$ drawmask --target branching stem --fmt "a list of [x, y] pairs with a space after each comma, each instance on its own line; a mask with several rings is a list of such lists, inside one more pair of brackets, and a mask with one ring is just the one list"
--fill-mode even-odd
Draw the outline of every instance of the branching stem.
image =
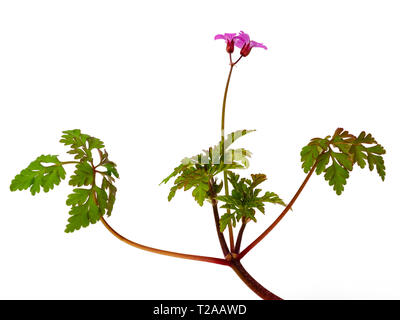
[[130, 240], [121, 235], [111, 227], [103, 217], [101, 217], [101, 221], [106, 228], [116, 237], [127, 244], [139, 249], [150, 252], [177, 258], [213, 263], [221, 265], [229, 265], [229, 262], [223, 259], [211, 257], [194, 255], [180, 253], [163, 250], [154, 248], [137, 243]]
[[283, 218], [292, 207], [295, 202], [307, 183], [315, 170], [317, 164], [317, 160], [307, 175], [300, 187], [291, 200], [282, 212], [272, 224], [255, 240], [245, 249], [239, 254], [239, 260], [241, 259], [253, 248], [272, 231], [276, 226]]
[[[106, 228], [109, 231], [116, 237], [120, 240], [132, 246], [142, 250], [158, 254], [172, 257], [185, 259], [213, 263], [221, 265], [229, 265], [229, 262], [223, 259], [211, 257], [186, 254], [169, 251], [158, 249], [140, 244], [132, 241], [123, 236], [113, 229], [102, 216], [100, 219], [103, 224]], [[93, 170], [93, 177], [94, 175], [92, 187], [94, 188], [95, 184], [95, 178], [96, 172], [95, 166], [91, 162]], [[99, 204], [95, 196], [95, 201], [97, 205]]]
[[238, 234], [236, 243], [234, 251], [235, 253], [239, 253], [240, 251], [241, 244], [243, 236], [244, 231], [247, 224], [246, 220], [244, 218], [242, 221], [242, 224]]

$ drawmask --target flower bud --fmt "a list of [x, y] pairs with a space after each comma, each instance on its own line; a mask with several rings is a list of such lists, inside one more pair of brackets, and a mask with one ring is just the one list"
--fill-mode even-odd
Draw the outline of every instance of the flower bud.
[[240, 52], [240, 54], [244, 57], [248, 56], [248, 55], [250, 52], [252, 48], [250, 45], [251, 44], [247, 44], [243, 46]]
[[234, 46], [235, 48], [234, 42], [232, 39], [231, 41], [227, 41], [226, 51], [229, 53], [233, 53], [234, 51]]

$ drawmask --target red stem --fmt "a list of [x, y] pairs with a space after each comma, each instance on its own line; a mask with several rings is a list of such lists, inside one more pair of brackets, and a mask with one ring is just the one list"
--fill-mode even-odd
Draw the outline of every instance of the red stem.
[[223, 265], [229, 265], [229, 262], [223, 259], [211, 257], [202, 256], [186, 254], [157, 249], [139, 244], [128, 239], [121, 235], [117, 232], [107, 223], [103, 217], [101, 217], [101, 221], [106, 228], [116, 237], [120, 240], [130, 245], [139, 249], [159, 254], [173, 257], [186, 259], [206, 262], [218, 264]]
[[227, 256], [231, 254], [229, 250], [224, 236], [220, 229], [220, 219], [218, 209], [217, 200], [215, 199], [216, 195], [212, 191], [214, 187], [213, 188], [214, 183], [213, 179], [209, 179], [209, 189], [211, 193], [211, 199], [215, 223], [217, 234], [220, 244], [224, 257], [229, 257]]
[[265, 288], [254, 279], [245, 269], [238, 260], [234, 259], [233, 259], [230, 264], [230, 265], [235, 272], [246, 285], [254, 292], [260, 297], [265, 300], [282, 300], [282, 299]]
[[307, 175], [305, 179], [300, 187], [292, 199], [282, 212], [274, 222], [255, 240], [245, 249], [240, 253], [238, 258], [239, 260], [242, 258], [253, 248], [272, 231], [275, 227], [278, 224], [291, 208], [294, 203], [297, 199], [300, 194], [309, 180], [315, 169], [317, 164], [317, 162], [315, 162], [315, 163]]
[[238, 233], [236, 244], [234, 251], [235, 253], [239, 253], [240, 251], [241, 244], [244, 231], [247, 223], [246, 222], [243, 218], [241, 227]]

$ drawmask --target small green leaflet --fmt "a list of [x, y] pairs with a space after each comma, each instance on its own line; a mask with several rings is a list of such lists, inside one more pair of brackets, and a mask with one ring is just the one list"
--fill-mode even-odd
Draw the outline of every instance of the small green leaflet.
[[104, 148], [104, 144], [101, 140], [82, 133], [79, 129], [70, 130], [64, 131], [60, 142], [66, 145], [66, 146], [70, 146], [71, 150], [67, 153], [73, 154], [74, 158], [82, 161], [87, 160], [92, 160], [92, 149], [100, 149]]
[[317, 146], [313, 145], [308, 145], [304, 147], [303, 148], [301, 152], [301, 161], [303, 162], [302, 167], [306, 173], [310, 171], [312, 166], [313, 166], [319, 154], [319, 152]]
[[94, 188], [88, 189], [74, 189], [72, 194], [69, 195], [66, 204], [72, 207], [68, 213], [72, 216], [68, 219], [68, 223], [66, 227], [65, 232], [69, 233], [78, 230], [82, 227], [87, 227], [91, 223], [93, 224], [100, 220], [100, 217], [104, 215], [107, 205], [108, 200], [107, 193], [102, 189], [96, 186], [92, 187]]
[[87, 162], [77, 163], [75, 172], [74, 173], [70, 178], [69, 184], [73, 186], [83, 186], [83, 185], [87, 186], [92, 184], [94, 180], [94, 175], [92, 166]]
[[340, 195], [344, 189], [344, 185], [346, 184], [346, 181], [349, 176], [349, 174], [348, 170], [347, 170], [337, 163], [334, 159], [332, 165], [328, 167], [325, 171], [325, 176], [324, 174], [325, 180], [329, 181], [329, 185], [331, 185], [338, 195]]
[[45, 193], [54, 188], [54, 186], [60, 184], [61, 180], [65, 179], [66, 173], [61, 163], [58, 159], [56, 155], [40, 155], [37, 159], [30, 163], [26, 169], [22, 170], [20, 174], [16, 175], [12, 181], [10, 187], [10, 191], [25, 190], [29, 188], [32, 195], [39, 194], [41, 187]]
[[[98, 149], [98, 150], [100, 157], [100, 163], [97, 165], [104, 167], [106, 170], [105, 174], [110, 177], [114, 176], [115, 178], [119, 178], [119, 174], [116, 168], [117, 165], [113, 162], [109, 160], [107, 151], [105, 149], [104, 152], [102, 150]], [[114, 179], [111, 180], [114, 181]]]
[[115, 203], [116, 197], [117, 188], [115, 187], [113, 183], [114, 181], [112, 178], [108, 177], [104, 177], [103, 179], [101, 189], [107, 191], [108, 189], [108, 199], [106, 207], [106, 212], [107, 216], [110, 216], [113, 209]]
[[256, 187], [268, 179], [265, 174], [252, 174], [250, 179], [242, 178], [238, 175], [228, 170], [228, 179], [233, 188], [230, 195], [226, 196], [218, 196], [217, 200], [225, 203], [220, 207], [232, 210], [231, 214], [228, 213], [223, 215], [220, 219], [220, 229], [222, 233], [230, 221], [235, 228], [236, 224], [236, 221], [240, 221], [241, 219], [257, 221], [255, 217], [256, 209], [265, 214], [265, 202], [287, 206], [278, 195], [272, 192], [266, 192], [264, 195], [260, 196], [262, 190]]
[[323, 139], [319, 138], [313, 138], [309, 144], [302, 148], [301, 154], [302, 167], [305, 173], [308, 173], [311, 169], [315, 163], [318, 157], [322, 152], [326, 150], [329, 144], [327, 138]]
[[220, 217], [220, 228], [221, 232], [223, 232], [229, 224], [230, 222], [233, 227], [236, 227], [236, 222], [235, 215], [231, 213], [226, 213]]
[[286, 204], [276, 193], [272, 192], [266, 192], [261, 198], [262, 201], [274, 204], [279, 204], [283, 206], [286, 206]]
[[[366, 134], [363, 130], [355, 140], [353, 144], [349, 150], [349, 154], [352, 158], [361, 168], [365, 168], [365, 160], [367, 160], [370, 171], [374, 171], [374, 167], [383, 181], [384, 181], [386, 175], [384, 161], [382, 155], [386, 153], [385, 149], [379, 144], [375, 140], [370, 134]], [[376, 144], [370, 147], [365, 146], [365, 144]]]
[[[370, 170], [376, 170], [383, 181], [385, 177], [385, 167], [382, 155], [386, 153], [384, 149], [370, 134], [366, 134], [363, 130], [357, 137], [339, 127], [332, 136], [327, 136], [325, 139], [317, 138], [312, 139], [310, 143], [302, 149], [301, 154], [302, 167], [307, 174], [315, 164], [317, 175], [324, 173], [325, 180], [333, 187], [334, 191], [339, 195], [343, 192], [345, 183], [349, 177], [349, 172], [353, 170], [354, 164], [357, 164], [360, 168], [364, 168], [367, 163]], [[365, 145], [373, 145], [368, 147]]]
[[209, 185], [209, 181], [210, 177], [206, 171], [203, 167], [189, 167], [183, 166], [179, 176], [175, 179], [174, 185], [171, 189], [168, 198], [169, 201], [174, 197], [177, 190], [182, 189], [186, 191], [193, 188], [192, 194], [195, 199], [200, 206], [203, 206], [204, 200], [208, 197]]

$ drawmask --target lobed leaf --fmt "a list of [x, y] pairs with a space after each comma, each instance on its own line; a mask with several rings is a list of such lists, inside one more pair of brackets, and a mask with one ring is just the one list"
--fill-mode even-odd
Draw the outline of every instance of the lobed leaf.
[[[339, 196], [342, 192], [349, 176], [349, 172], [353, 170], [354, 164], [357, 164], [360, 168], [364, 168], [367, 163], [370, 170], [376, 169], [376, 170], [383, 181], [385, 177], [385, 167], [382, 155], [385, 154], [385, 150], [375, 139], [371, 134], [367, 134], [363, 131], [357, 136], [353, 135], [341, 128], [338, 128], [332, 137], [328, 136], [325, 139], [317, 138], [312, 139], [310, 143], [302, 149], [301, 154], [302, 167], [307, 174], [316, 163], [316, 172], [318, 175], [324, 172], [324, 176]], [[368, 147], [365, 145], [373, 145]], [[333, 151], [338, 150], [339, 152]]]
[[[55, 155], [40, 155], [37, 159], [30, 163], [28, 167], [20, 172], [12, 181], [10, 187], [10, 191], [25, 190], [29, 188], [32, 195], [40, 192], [41, 187], [45, 193], [53, 189], [55, 185], [60, 185], [61, 180], [65, 179], [66, 173], [61, 163]], [[48, 166], [42, 164], [52, 164]]]
[[233, 227], [236, 227], [236, 220], [234, 214], [225, 213], [225, 214], [220, 217], [220, 231], [223, 232], [230, 223], [231, 223]]
[[303, 162], [302, 167], [303, 168], [305, 173], [308, 173], [311, 169], [320, 153], [319, 149], [317, 145], [308, 145], [304, 147], [303, 148], [301, 152], [301, 161]]
[[95, 149], [99, 149], [104, 148], [104, 143], [100, 139], [81, 133], [81, 129], [70, 130], [64, 131], [60, 142], [66, 145], [66, 146], [70, 146], [71, 150], [67, 153], [73, 154], [75, 159], [83, 161], [87, 160], [91, 160], [93, 159], [91, 150]]
[[266, 175], [262, 174], [252, 174], [251, 179], [241, 178], [238, 174], [228, 171], [228, 179], [233, 188], [230, 195], [218, 196], [217, 200], [225, 203], [220, 207], [232, 210], [231, 215], [224, 215], [226, 220], [220, 223], [221, 230], [225, 228], [225, 223], [229, 223], [228, 217], [232, 218], [232, 214], [236, 222], [241, 219], [257, 221], [255, 217], [256, 209], [265, 214], [265, 202], [286, 206], [282, 199], [275, 193], [271, 192], [266, 192], [263, 196], [259, 196], [262, 190], [257, 188], [256, 187], [266, 180]]
[[[107, 151], [103, 150], [104, 144], [101, 140], [82, 133], [79, 129], [64, 131], [60, 142], [72, 148], [68, 153], [73, 154], [75, 159], [79, 159], [74, 174], [70, 177], [69, 184], [76, 187], [89, 186], [91, 188], [75, 188], [71, 194], [67, 197], [66, 204], [71, 207], [69, 212], [70, 216], [65, 231], [72, 232], [81, 228], [86, 227], [91, 223], [95, 223], [105, 214], [110, 215], [112, 211], [115, 201], [117, 188], [112, 184], [119, 175], [115, 163], [109, 160]], [[42, 155], [32, 162], [13, 179], [10, 186], [11, 191], [30, 189], [33, 195], [37, 193], [42, 189], [47, 192], [64, 179], [66, 175], [63, 164], [71, 163], [71, 161], [61, 163], [55, 155]], [[100, 162], [94, 166], [91, 150], [97, 149], [100, 157]], [[101, 187], [96, 186], [95, 175], [100, 173], [103, 177]], [[98, 171], [98, 167], [103, 167], [107, 171]]]
[[108, 195], [106, 207], [106, 212], [107, 216], [110, 216], [111, 214], [115, 203], [116, 197], [117, 188], [113, 185], [112, 180], [111, 182], [109, 178], [104, 177], [102, 182], [102, 186], [101, 188], [105, 191], [109, 190], [108, 191]]
[[279, 204], [286, 207], [286, 204], [276, 193], [272, 192], [266, 192], [262, 198], [263, 203], [264, 202], [267, 202], [275, 204]]
[[334, 160], [331, 166], [326, 169], [324, 178], [326, 179], [336, 192], [338, 196], [339, 195], [343, 192], [346, 181], [349, 176], [349, 174], [347, 170], [341, 166]]
[[93, 184], [94, 180], [94, 175], [92, 166], [87, 162], [81, 162], [83, 163], [78, 163], [76, 166], [76, 170], [74, 171], [74, 175], [70, 176], [69, 184], [73, 186], [83, 186], [83, 185], [87, 186]]
[[110, 200], [105, 190], [94, 185], [92, 188], [88, 189], [77, 188], [73, 190], [73, 193], [69, 195], [66, 204], [72, 207], [68, 213], [72, 216], [68, 219], [68, 223], [66, 227], [65, 232], [69, 233], [78, 230], [83, 227], [87, 227], [90, 223], [93, 224], [100, 220], [100, 219], [106, 212], [109, 207], [109, 202]]
[[[220, 142], [217, 146], [211, 147], [202, 153], [192, 157], [187, 157], [182, 160], [180, 165], [176, 167], [170, 175], [164, 179], [160, 184], [169, 182], [172, 178], [176, 177], [173, 185], [170, 190], [167, 201], [171, 201], [176, 194], [177, 190], [182, 189], [185, 191], [192, 189], [192, 195], [198, 204], [202, 206], [207, 198], [212, 194], [218, 194], [221, 190], [223, 185], [214, 183], [211, 191], [209, 181], [215, 180], [215, 176], [227, 170], [243, 169], [249, 166], [249, 159], [251, 156], [251, 152], [243, 148], [235, 149], [227, 149], [235, 141], [239, 138], [255, 130], [239, 130], [228, 135], [225, 140]], [[225, 150], [225, 152], [220, 151]]]

